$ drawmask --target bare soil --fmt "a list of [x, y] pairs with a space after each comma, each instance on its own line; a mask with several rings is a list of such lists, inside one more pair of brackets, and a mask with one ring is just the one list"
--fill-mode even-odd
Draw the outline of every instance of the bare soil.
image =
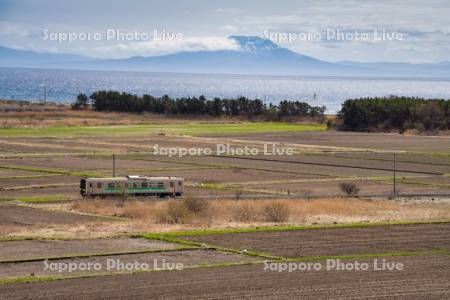
[[79, 183], [81, 177], [75, 176], [61, 175], [55, 174], [55, 176], [47, 176], [27, 178], [20, 178], [0, 179], [0, 189], [4, 188], [8, 189], [9, 188], [15, 188], [31, 186], [38, 186], [56, 184], [71, 184], [69, 183], [75, 184]]
[[381, 150], [402, 150], [413, 151], [436, 152], [449, 152], [450, 137], [445, 135], [441, 136], [416, 136], [396, 134], [380, 133], [369, 133], [347, 132], [332, 131], [306, 132], [291, 132], [250, 134], [235, 136], [222, 136], [225, 137], [230, 137], [248, 140], [255, 140], [273, 142], [293, 143], [298, 144], [328, 146], [350, 148], [376, 149]]
[[133, 238], [123, 237], [121, 238], [109, 238], [91, 239], [69, 240], [24, 240], [0, 241], [0, 262], [4, 261], [21, 260], [52, 257], [85, 255], [89, 254], [106, 253], [114, 253], [125, 252], [175, 249], [180, 247], [180, 245], [161, 241], [151, 240], [140, 238]]
[[[299, 174], [320, 175], [334, 177], [347, 176], [358, 176], [362, 177], [375, 176], [385, 176], [389, 177], [393, 175], [393, 162], [380, 163], [379, 161], [365, 160], [362, 159], [358, 160], [347, 161], [347, 159], [340, 159], [324, 157], [316, 157], [301, 155], [289, 156], [275, 158], [247, 156], [243, 159], [238, 157], [228, 157], [224, 156], [218, 157], [204, 156], [181, 158], [172, 157], [171, 161], [176, 162], [184, 162], [188, 161], [193, 163], [209, 165], [226, 165], [232, 167], [240, 168], [259, 169], [283, 172], [287, 174]], [[397, 165], [397, 176], [423, 176], [422, 172], [433, 174], [444, 174], [450, 171], [450, 166], [433, 166], [410, 164], [399, 165], [404, 169], [402, 169]]]
[[[414, 162], [416, 164], [420, 163], [425, 164], [443, 165], [448, 166], [450, 165], [450, 156], [446, 155], [424, 155], [405, 152], [401, 152], [396, 154], [396, 159], [399, 163], [403, 162], [408, 163]], [[348, 158], [355, 158], [368, 160], [385, 161], [393, 161], [393, 154], [388, 152], [373, 152], [361, 151], [357, 152], [348, 153], [344, 152], [317, 153], [314, 155], [321, 156], [334, 157], [335, 159]]]
[[[405, 268], [401, 271], [328, 271], [324, 268], [320, 271], [277, 272], [265, 270], [262, 264], [227, 267], [187, 269], [180, 271], [155, 272], [127, 275], [72, 279], [26, 284], [22, 283], [0, 286], [0, 299], [22, 299], [27, 296], [36, 299], [73, 299], [74, 297], [86, 299], [122, 299], [126, 298], [141, 299], [235, 299], [249, 298], [256, 299], [283, 299], [378, 298], [415, 299], [446, 299], [450, 297], [450, 256], [417, 256], [415, 257], [404, 257], [386, 258], [386, 262], [402, 262]], [[373, 260], [357, 260], [371, 264]]]
[[182, 264], [184, 268], [192, 266], [206, 264], [229, 263], [247, 261], [256, 261], [256, 258], [241, 255], [210, 250], [183, 250], [179, 251], [153, 252], [130, 254], [93, 256], [82, 258], [77, 258], [57, 259], [49, 261], [49, 263], [62, 264], [66, 264], [73, 263], [82, 265], [95, 264], [101, 264], [100, 270], [96, 270], [92, 268], [89, 270], [77, 270], [70, 272], [68, 271], [60, 272], [56, 270], [45, 270], [45, 265], [43, 260], [37, 261], [21, 262], [17, 263], [9, 262], [0, 263], [0, 278], [26, 277], [33, 273], [37, 276], [65, 276], [90, 275], [99, 274], [107, 272], [125, 272], [128, 270], [120, 266], [108, 268], [108, 263], [112, 260], [118, 261], [125, 264], [134, 264], [135, 261], [141, 264], [148, 264], [148, 269], [153, 270], [157, 268], [162, 268], [163, 263], [173, 264], [176, 263]]
[[[388, 182], [377, 182], [368, 180], [350, 179], [352, 178], [344, 180], [336, 180], [313, 182], [283, 183], [271, 184], [273, 183], [264, 184], [262, 183], [257, 187], [262, 190], [285, 193], [289, 193], [292, 195], [297, 195], [305, 197], [312, 196], [318, 197], [323, 197], [340, 195], [345, 196], [346, 194], [340, 190], [340, 184], [343, 182], [351, 182], [356, 184], [360, 189], [358, 196], [383, 196], [387, 198], [391, 196], [393, 192], [393, 184]], [[450, 187], [442, 186], [424, 185], [420, 185], [421, 179], [410, 179], [419, 183], [418, 185], [402, 183], [397, 183], [397, 194], [450, 194]], [[249, 189], [251, 186], [247, 186]]]
[[[77, 157], [70, 156], [66, 157], [49, 157], [39, 158], [41, 157], [14, 158], [4, 159], [3, 163], [8, 166], [18, 166], [36, 168], [43, 170], [80, 171], [106, 171], [112, 174], [112, 156], [103, 158], [99, 158]], [[117, 170], [126, 169], [128, 170], [133, 169], [148, 170], [180, 167], [180, 165], [173, 163], [163, 163], [156, 161], [149, 161], [121, 159], [116, 161], [116, 166]]]
[[75, 183], [70, 183], [59, 186], [50, 184], [50, 186], [25, 186], [18, 189], [1, 191], [1, 198], [10, 198], [33, 197], [37, 197], [56, 196], [54, 195], [62, 196], [66, 196], [72, 198], [80, 197], [79, 182]]
[[[280, 178], [280, 172], [276, 172], [260, 170], [243, 169], [235, 168], [229, 168], [225, 169], [202, 169], [190, 171], [178, 170], [180, 171], [171, 171], [176, 173], [177, 176], [180, 176], [190, 181], [195, 182], [224, 183], [235, 183], [252, 181], [256, 180], [260, 181], [267, 180], [276, 180]], [[320, 178], [320, 176], [316, 176], [304, 174], [291, 174], [289, 177], [293, 179], [307, 179]], [[157, 171], [151, 173], [155, 175], [167, 175], [170, 171]]]
[[92, 216], [85, 215], [66, 212], [57, 212], [34, 208], [10, 204], [0, 204], [0, 226], [25, 226], [58, 224], [76, 224], [86, 222], [104, 221], [104, 219]]
[[187, 239], [225, 247], [258, 251], [274, 255], [295, 258], [311, 256], [346, 255], [369, 253], [380, 253], [404, 251], [450, 250], [450, 223], [435, 224], [394, 225], [353, 228], [334, 228], [310, 230], [277, 231], [271, 232], [244, 233], [183, 237]]
[[[38, 172], [28, 171], [22, 170], [18, 170], [6, 169], [0, 168], [0, 177], [2, 181], [5, 178], [15, 176], [38, 176], [42, 173]], [[4, 163], [4, 161], [1, 162]]]

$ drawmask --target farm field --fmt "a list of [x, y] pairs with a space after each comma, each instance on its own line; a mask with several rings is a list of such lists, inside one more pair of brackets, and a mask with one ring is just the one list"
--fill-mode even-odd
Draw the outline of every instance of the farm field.
[[[445, 298], [448, 293], [449, 281], [450, 153], [444, 146], [450, 145], [450, 137], [405, 136], [385, 135], [328, 132], [320, 125], [265, 123], [169, 123], [141, 124], [138, 119], [134, 124], [101, 126], [22, 128], [0, 128], [0, 299], [19, 299], [32, 292], [35, 298], [71, 298], [74, 294], [87, 299], [132, 297], [137, 298], [208, 298], [218, 294], [232, 298], [250, 296], [261, 298], [287, 298], [346, 295]], [[112, 154], [116, 154], [116, 175], [177, 176], [185, 177], [185, 194], [182, 200], [137, 197], [96, 199], [82, 199], [79, 193], [79, 182], [82, 177], [112, 177]], [[326, 263], [329, 258], [351, 263], [355, 261], [371, 263], [376, 259], [405, 265], [403, 271], [313, 271], [281, 272], [264, 270], [265, 263], [292, 262]], [[231, 148], [250, 147], [261, 150], [267, 142], [278, 147], [292, 147], [294, 155], [217, 155], [216, 144], [228, 144]], [[153, 154], [156, 147], [209, 148], [213, 154], [177, 157]], [[78, 269], [70, 272], [45, 269], [46, 264], [57, 266], [72, 264], [102, 266], [97, 270]], [[111, 260], [130, 265], [137, 261], [149, 265], [146, 269], [103, 269]], [[347, 195], [340, 186], [344, 183], [356, 185], [358, 194]], [[393, 197], [393, 149], [396, 149], [396, 197]], [[197, 210], [185, 211], [188, 201], [206, 203]], [[183, 269], [158, 269], [155, 264], [182, 264]]]
[[352, 255], [370, 253], [386, 253], [408, 251], [425, 251], [450, 249], [450, 224], [446, 223], [425, 225], [418, 224], [408, 225], [391, 225], [371, 227], [351, 228], [331, 228], [308, 230], [275, 231], [263, 232], [217, 234], [219, 235], [186, 236], [182, 238], [199, 242], [218, 245], [222, 247], [246, 249], [250, 251], [258, 251], [272, 255], [293, 258], [315, 256]]
[[[67, 241], [38, 241], [32, 240], [0, 241], [8, 249], [16, 246], [24, 257], [32, 257], [37, 252], [29, 246], [36, 244], [42, 251], [52, 244], [58, 244], [72, 253], [64, 257], [54, 258], [49, 263], [57, 264], [90, 262], [105, 266], [105, 260], [115, 258], [127, 263], [137, 259], [152, 266], [152, 261], [176, 262], [184, 265], [182, 269], [161, 270], [149, 269], [133, 271], [110, 271], [106, 272], [79, 270], [58, 272], [54, 270], [43, 270], [44, 258], [0, 261], [0, 299], [20, 299], [32, 292], [34, 298], [69, 299], [76, 295], [85, 299], [132, 297], [136, 299], [161, 298], [186, 298], [190, 299], [209, 298], [219, 294], [228, 297], [255, 296], [259, 298], [328, 297], [352, 296], [367, 297], [447, 298], [449, 290], [450, 260], [448, 238], [448, 223], [430, 224], [380, 225], [376, 226], [358, 225], [340, 227], [290, 229], [286, 228], [259, 229], [236, 231], [231, 230], [213, 234], [207, 231], [194, 231], [189, 234], [203, 243], [188, 244], [191, 238], [182, 233], [163, 235], [153, 234], [144, 236], [150, 240], [118, 238], [114, 239], [87, 240], [78, 244], [79, 240]], [[296, 269], [280, 271], [272, 267], [289, 263], [321, 265], [314, 269]], [[331, 261], [341, 264], [366, 264], [370, 268], [357, 270], [333, 267]], [[106, 254], [106, 250], [115, 250], [126, 241], [131, 243], [123, 254]], [[290, 256], [290, 261], [278, 256], [269, 256], [268, 252]], [[104, 252], [94, 253], [98, 248], [96, 241], [105, 246]], [[12, 257], [9, 249], [1, 254], [3, 259]], [[382, 269], [387, 265], [402, 266], [397, 269]], [[64, 255], [58, 251], [50, 251], [47, 255]], [[214, 244], [227, 244], [226, 248]], [[92, 253], [81, 257], [80, 253]], [[141, 253], [130, 253], [138, 249]], [[249, 245], [252, 250], [245, 250]]]
[[43, 264], [42, 260], [24, 261], [20, 263], [14, 262], [1, 262], [0, 278], [26, 277], [31, 273], [38, 277], [45, 277], [49, 276], [60, 277], [70, 277], [86, 275], [99, 275], [104, 274], [108, 261], [117, 260], [124, 264], [131, 264], [137, 261], [143, 264], [149, 264], [149, 270], [155, 270], [153, 261], [163, 261], [168, 264], [182, 264], [186, 268], [198, 265], [204, 265], [226, 263], [233, 263], [249, 261], [249, 262], [258, 260], [251, 257], [245, 257], [241, 255], [215, 251], [198, 249], [192, 250], [164, 251], [150, 251], [138, 253], [130, 253], [110, 255], [104, 255], [80, 257], [72, 257], [56, 259], [50, 261], [55, 264], [67, 264], [71, 263], [83, 265], [92, 264], [99, 264], [106, 267], [101, 270], [75, 270], [71, 272], [61, 272], [57, 270], [43, 270]]
[[0, 225], [5, 226], [24, 226], [37, 225], [44, 226], [50, 224], [76, 224], [82, 222], [93, 222], [101, 220], [100, 217], [77, 214], [73, 214], [64, 212], [56, 212], [22, 206], [11, 204], [0, 204]]
[[1, 241], [0, 258], [0, 262], [14, 261], [21, 260], [25, 261], [30, 260], [35, 260], [40, 258], [85, 256], [94, 255], [100, 253], [123, 253], [138, 252], [179, 249], [184, 247], [175, 244], [162, 241], [150, 240], [141, 238], [121, 237], [116, 237], [112, 238], [86, 239], [80, 239], [62, 240], [58, 239], [50, 240], [46, 239], [12, 240]]
[[[447, 209], [446, 198], [450, 191], [450, 137], [445, 135], [433, 137], [324, 131], [316, 125], [279, 123], [221, 123], [182, 121], [166, 122], [159, 120], [152, 124], [141, 124], [98, 126], [55, 126], [23, 128], [0, 128], [0, 202], [21, 202], [41, 204], [57, 202], [75, 202], [81, 199], [78, 186], [81, 177], [112, 177], [112, 154], [116, 154], [116, 175], [179, 176], [186, 179], [186, 196], [208, 199], [287, 198], [313, 199], [319, 197], [344, 197], [340, 184], [350, 182], [358, 186], [360, 197], [392, 198], [394, 170], [392, 149], [396, 149], [396, 191], [399, 197], [413, 195], [427, 199], [438, 197], [436, 201]], [[277, 156], [260, 154], [251, 156], [220, 154], [215, 151], [218, 144], [228, 144], [230, 148], [251, 147], [261, 150], [268, 141], [277, 147], [292, 147], [294, 154]], [[212, 155], [174, 156], [157, 155], [153, 153], [154, 147], [201, 148], [213, 149]], [[63, 210], [71, 209], [66, 205]]]
[[[222, 139], [209, 137], [205, 141], [200, 137], [194, 137], [189, 143], [187, 137], [155, 136], [156, 141], [152, 141], [152, 136], [146, 136], [145, 142], [135, 141], [128, 136], [115, 140], [99, 136], [95, 138], [95, 151], [91, 148], [82, 149], [76, 148], [77, 138], [71, 139], [71, 144], [67, 144], [65, 138], [53, 137], [50, 142], [45, 138], [20, 139], [2, 136], [0, 131], [0, 139], [7, 147], [0, 156], [0, 189], [2, 193], [0, 199], [10, 199], [34, 196], [66, 196], [70, 198], [78, 198], [77, 184], [82, 176], [112, 176], [112, 154], [117, 153], [116, 174], [121, 176], [131, 174], [162, 176], [178, 175], [186, 179], [188, 188], [207, 189], [203, 195], [215, 189], [214, 194], [230, 194], [230, 190], [248, 194], [248, 189], [255, 194], [289, 195], [289, 193], [313, 196], [342, 196], [339, 186], [340, 182], [353, 181], [360, 185], [361, 195], [377, 195], [386, 196], [392, 192], [393, 166], [392, 154], [366, 151], [344, 152], [340, 149], [331, 150], [295, 148], [297, 154], [278, 157], [268, 156], [189, 156], [179, 157], [157, 156], [152, 153], [153, 146], [157, 144], [166, 147], [214, 147], [214, 143], [223, 143]], [[448, 155], [433, 153], [401, 152], [397, 154], [396, 163], [398, 191], [404, 194], [448, 194], [450, 189], [450, 161]], [[234, 139], [231, 147], [261, 147], [258, 143], [243, 139], [238, 142]], [[424, 139], [421, 143], [428, 143], [427, 137], [418, 137]], [[445, 141], [450, 143], [450, 138]]]
[[[257, 297], [263, 299], [290, 299], [297, 297], [305, 298], [370, 297], [426, 298], [441, 299], [449, 297], [448, 288], [449, 260], [448, 256], [438, 256], [434, 257], [404, 257], [394, 260], [402, 262], [407, 270], [403, 272], [390, 272], [368, 271], [363, 272], [341, 271], [332, 272], [318, 271], [288, 273], [264, 272], [262, 265], [255, 265], [235, 266], [216, 268], [202, 268], [171, 272], [161, 272], [91, 278], [70, 279], [48, 282], [24, 284], [13, 284], [0, 287], [1, 294], [7, 299], [20, 299], [30, 291], [36, 298], [59, 299], [70, 299], [74, 294], [87, 299], [95, 299], [101, 297], [112, 299], [119, 299], [125, 297], [131, 297], [135, 299], [162, 298], [171, 299], [183, 297], [185, 299], [197, 299], [212, 298], [219, 294], [227, 298], [240, 297]], [[392, 262], [388, 257], [387, 261]]]
[[[330, 147], [355, 148], [385, 150], [394, 150], [441, 153], [448, 153], [448, 136], [423, 136], [377, 133], [363, 134], [355, 132], [324, 131], [322, 132], [302, 132], [269, 134], [265, 133], [259, 133], [245, 134], [239, 137], [251, 140], [302, 144], [314, 146], [315, 145]], [[219, 136], [226, 138], [234, 136], [225, 133]]]

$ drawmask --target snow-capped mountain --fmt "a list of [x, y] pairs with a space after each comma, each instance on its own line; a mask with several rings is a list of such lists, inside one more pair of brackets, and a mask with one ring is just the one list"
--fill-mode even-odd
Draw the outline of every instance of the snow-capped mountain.
[[235, 41], [239, 46], [241, 51], [251, 52], [255, 54], [262, 54], [270, 52], [278, 49], [282, 49], [281, 47], [274, 43], [270, 40], [264, 39], [254, 36], [231, 36], [228, 38]]
[[281, 75], [308, 75], [331, 76], [382, 76], [429, 77], [450, 77], [450, 63], [432, 64], [378, 63], [358, 63], [352, 62], [332, 63], [297, 53], [282, 47], [269, 40], [254, 36], [229, 36], [238, 46], [237, 50], [198, 51], [180, 52], [166, 55], [145, 57], [137, 56], [124, 59], [97, 59], [76, 55], [39, 53], [0, 47], [0, 66], [13, 67], [55, 68], [97, 70], [138, 71], [153, 72], [211, 73], [234, 74]]

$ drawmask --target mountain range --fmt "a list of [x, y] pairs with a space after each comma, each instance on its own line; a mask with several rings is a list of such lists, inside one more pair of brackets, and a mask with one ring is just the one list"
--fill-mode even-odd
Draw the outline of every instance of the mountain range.
[[121, 71], [199, 73], [274, 75], [327, 76], [372, 76], [395, 77], [433, 77], [450, 78], [450, 62], [429, 64], [415, 64], [390, 62], [364, 63], [347, 61], [335, 63], [321, 60], [294, 52], [286, 48], [281, 47], [270, 40], [254, 36], [230, 36], [239, 46], [237, 50], [195, 51], [186, 51], [165, 55], [144, 57], [138, 56], [121, 59], [99, 59], [85, 56], [68, 54], [39, 53], [32, 51], [19, 50], [0, 46], [0, 67], [37, 68]]

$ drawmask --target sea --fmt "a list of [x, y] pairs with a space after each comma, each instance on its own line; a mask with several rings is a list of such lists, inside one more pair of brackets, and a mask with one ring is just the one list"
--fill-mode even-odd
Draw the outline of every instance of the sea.
[[392, 95], [450, 99], [450, 79], [370, 77], [323, 77], [235, 75], [205, 74], [158, 73], [133, 72], [35, 69], [14, 68], [0, 68], [0, 99], [17, 100], [63, 102], [68, 103], [73, 101], [79, 93], [85, 93], [89, 96], [92, 92], [100, 90], [113, 90], [132, 93], [140, 95], [145, 94], [156, 96], [168, 95], [174, 97], [201, 96], [226, 98], [242, 96], [261, 99], [267, 103], [277, 103], [283, 100], [295, 100], [304, 101], [316, 106], [325, 106], [328, 113], [335, 113], [339, 111], [343, 102], [347, 99], [351, 99], [363, 97], [388, 96]]

